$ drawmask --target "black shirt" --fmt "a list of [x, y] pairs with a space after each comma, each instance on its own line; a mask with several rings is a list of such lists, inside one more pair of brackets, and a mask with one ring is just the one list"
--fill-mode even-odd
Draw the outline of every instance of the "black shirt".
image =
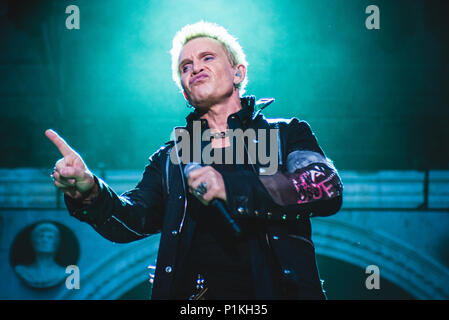
[[[249, 228], [243, 220], [238, 222], [243, 232], [243, 237], [236, 240], [228, 223], [219, 211], [211, 205], [206, 206], [189, 193], [188, 210], [196, 224], [195, 230], [190, 249], [184, 265], [181, 270], [180, 285], [176, 290], [178, 298], [184, 299], [197, 292], [196, 287], [196, 282], [198, 275], [205, 280], [205, 285], [208, 289], [206, 299], [254, 299], [250, 255], [248, 247]], [[219, 172], [238, 170], [237, 165], [227, 164], [211, 164]]]

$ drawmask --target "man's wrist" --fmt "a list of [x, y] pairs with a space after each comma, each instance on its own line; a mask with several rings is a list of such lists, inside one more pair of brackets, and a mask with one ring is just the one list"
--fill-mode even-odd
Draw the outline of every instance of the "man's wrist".
[[89, 190], [83, 193], [82, 194], [82, 201], [83, 205], [88, 205], [92, 203], [100, 193], [100, 189], [97, 181], [94, 177], [94, 183], [93, 187]]

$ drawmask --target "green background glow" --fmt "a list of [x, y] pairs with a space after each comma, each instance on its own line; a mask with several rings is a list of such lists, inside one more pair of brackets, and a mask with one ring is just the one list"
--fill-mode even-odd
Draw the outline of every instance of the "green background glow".
[[[260, 1], [197, 1], [100, 0], [86, 1], [11, 1], [1, 14], [1, 54], [0, 103], [2, 110], [0, 129], [3, 137], [0, 167], [38, 166], [51, 168], [60, 154], [44, 137], [44, 129], [54, 128], [82, 155], [89, 166], [95, 168], [102, 164], [108, 168], [143, 168], [149, 156], [168, 139], [173, 126], [184, 124], [184, 117], [189, 113], [182, 96], [171, 79], [169, 51], [172, 37], [183, 25], [204, 19], [223, 25], [238, 38], [246, 53], [249, 64], [247, 93], [262, 97], [275, 97], [277, 101], [264, 112], [267, 117], [296, 117], [308, 121], [327, 155], [334, 160], [337, 168], [361, 170], [447, 168], [449, 164], [448, 93], [448, 41], [442, 27], [447, 26], [442, 13], [449, 7], [446, 3], [437, 1]], [[65, 7], [70, 4], [78, 4], [81, 14], [81, 30], [65, 29]], [[365, 25], [365, 8], [371, 4], [379, 5], [381, 16], [381, 30], [366, 30]]]

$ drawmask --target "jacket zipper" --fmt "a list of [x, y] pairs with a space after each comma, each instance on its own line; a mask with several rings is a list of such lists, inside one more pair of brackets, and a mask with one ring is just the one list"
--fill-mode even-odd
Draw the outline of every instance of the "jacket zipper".
[[282, 153], [281, 139], [280, 134], [279, 122], [276, 122], [275, 125], [275, 129], [277, 130], [277, 134], [278, 152], [278, 159], [279, 163], [282, 167], [283, 164]]
[[184, 206], [182, 219], [179, 226], [178, 231], [179, 235], [181, 233], [184, 223], [186, 214], [187, 204], [187, 195], [185, 179], [181, 163], [181, 159], [180, 161], [178, 150], [177, 143], [176, 135], [174, 141], [175, 146], [175, 150], [181, 177], [182, 181], [184, 196]]

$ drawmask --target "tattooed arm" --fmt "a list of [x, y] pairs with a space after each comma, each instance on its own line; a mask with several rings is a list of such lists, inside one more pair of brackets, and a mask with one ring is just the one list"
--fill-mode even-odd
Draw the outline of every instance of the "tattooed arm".
[[[343, 187], [337, 171], [331, 160], [327, 158], [319, 146], [315, 137], [307, 123], [294, 118], [288, 125], [288, 137], [286, 145], [287, 156], [284, 160], [286, 164], [286, 172], [279, 171], [273, 175], [268, 175], [256, 177], [250, 174], [242, 176], [241, 172], [234, 183], [225, 180], [230, 201], [231, 210], [239, 212], [243, 216], [258, 216], [275, 220], [289, 220], [298, 219], [301, 215], [312, 216], [328, 216], [338, 212], [342, 204], [342, 193]], [[245, 184], [240, 183], [245, 180]]]
[[316, 152], [305, 150], [300, 150], [290, 153], [287, 159], [287, 168], [288, 172], [279, 172], [270, 176], [259, 176], [260, 180], [277, 207], [271, 206], [274, 210], [281, 210], [290, 217], [291, 213], [295, 213], [299, 212], [313, 216], [326, 216], [334, 214], [340, 209], [342, 202], [342, 193], [343, 187], [337, 171], [331, 161], [320, 154]]

